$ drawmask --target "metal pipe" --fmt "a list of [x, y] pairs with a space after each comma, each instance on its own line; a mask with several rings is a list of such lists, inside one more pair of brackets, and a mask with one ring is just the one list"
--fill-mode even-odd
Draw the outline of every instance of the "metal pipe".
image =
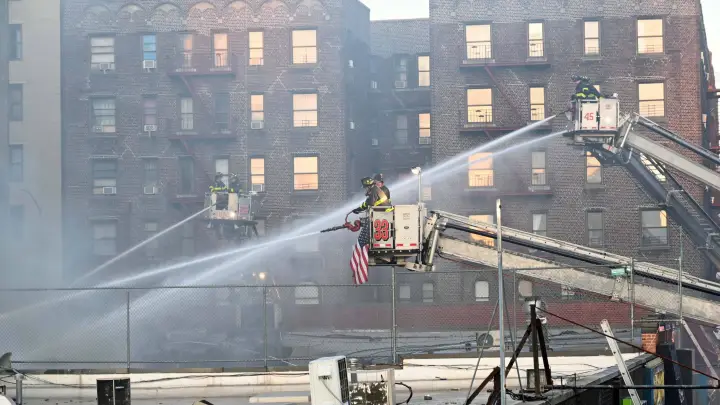
[[394, 365], [397, 361], [397, 336], [396, 313], [396, 269], [393, 265], [391, 275], [391, 292], [392, 296], [391, 301], [391, 320], [392, 324], [391, 335], [391, 351], [392, 361]]
[[631, 333], [631, 340], [634, 344], [635, 338], [635, 316], [634, 312], [635, 302], [635, 296], [634, 298], [635, 293], [634, 274], [635, 270], [634, 265], [634, 258], [631, 258], [630, 277], [630, 288], [631, 288], [629, 296], [630, 302], [630, 311]]
[[613, 390], [622, 389], [637, 389], [641, 390], [660, 389], [688, 389], [692, 390], [709, 389], [715, 390], [719, 388], [717, 387], [709, 385], [629, 385], [631, 386], [623, 385], [584, 385], [580, 386], [564, 385], [550, 385], [544, 387], [551, 389], [615, 389]]
[[499, 344], [500, 366], [501, 373], [499, 377], [500, 381], [500, 405], [506, 405], [505, 380], [505, 336], [504, 313], [504, 283], [502, 263], [503, 256], [502, 251], [502, 217], [501, 213], [502, 209], [501, 200], [497, 198], [496, 202], [497, 234], [498, 274], [498, 302]]
[[[684, 246], [683, 239], [684, 235], [681, 227], [680, 238], [680, 252], [679, 261], [678, 282], [678, 286], [679, 304], [678, 313], [680, 322], [682, 322], [683, 316], [683, 285], [682, 281], [683, 273], [683, 262]], [[677, 343], [678, 347], [682, 347], [682, 329], [679, 328], [677, 336], [678, 341]]]
[[263, 346], [264, 356], [263, 354], [264, 362], [264, 367], [267, 372], [268, 370], [268, 333], [267, 316], [268, 318], [267, 309], [267, 287], [264, 283], [262, 287], [263, 311]]
[[18, 373], [15, 374], [16, 390], [16, 403], [17, 405], [21, 405], [23, 402], [23, 375]]
[[674, 142], [683, 147], [696, 153], [704, 158], [709, 160], [718, 165], [720, 165], [720, 158], [713, 153], [705, 149], [685, 141], [684, 139], [665, 128], [646, 118], [638, 115], [637, 123], [650, 130]]
[[131, 291], [128, 290], [126, 293], [126, 365], [129, 373], [130, 368], [131, 358], [131, 340], [130, 313]]

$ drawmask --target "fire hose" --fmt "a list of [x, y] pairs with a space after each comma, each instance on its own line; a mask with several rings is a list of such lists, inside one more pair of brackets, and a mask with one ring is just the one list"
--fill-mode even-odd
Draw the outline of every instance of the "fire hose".
[[349, 215], [353, 212], [349, 212], [345, 218], [345, 223], [342, 225], [322, 230], [320, 233], [324, 233], [331, 232], [339, 230], [347, 229], [353, 232], [357, 232], [362, 228], [362, 223], [360, 219], [356, 220], [351, 223], [348, 219]]

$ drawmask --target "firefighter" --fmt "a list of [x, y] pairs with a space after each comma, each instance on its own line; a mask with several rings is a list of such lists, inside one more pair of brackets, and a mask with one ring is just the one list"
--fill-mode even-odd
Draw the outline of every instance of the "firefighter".
[[227, 187], [223, 181], [222, 180], [223, 174], [219, 172], [217, 172], [215, 176], [214, 183], [208, 188], [210, 188], [210, 192], [213, 193], [223, 192], [227, 191]]
[[572, 78], [576, 85], [575, 92], [571, 99], [574, 100], [596, 100], [602, 96], [595, 86], [591, 84], [590, 80], [586, 77], [573, 76]]
[[231, 193], [235, 193], [240, 194], [243, 192], [242, 187], [240, 183], [239, 177], [235, 174], [230, 175], [229, 184], [229, 192]]
[[376, 174], [375, 174], [373, 178], [377, 186], [384, 192], [388, 199], [392, 198], [391, 197], [389, 189], [384, 185], [383, 175], [380, 173]]
[[358, 214], [371, 207], [384, 206], [389, 207], [385, 210], [389, 212], [393, 210], [390, 200], [380, 187], [377, 186], [374, 179], [370, 177], [366, 177], [361, 180], [361, 182], [365, 190], [366, 200], [361, 206], [353, 210], [352, 213]]

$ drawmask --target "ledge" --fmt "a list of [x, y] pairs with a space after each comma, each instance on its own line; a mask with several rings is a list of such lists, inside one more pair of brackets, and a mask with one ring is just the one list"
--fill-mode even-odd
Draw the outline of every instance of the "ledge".
[[540, 67], [548, 67], [552, 65], [547, 58], [528, 58], [524, 61], [514, 62], [498, 62], [494, 59], [461, 59], [460, 68], [475, 68], [482, 67], [480, 68], [491, 67], [531, 67], [535, 66]]
[[639, 246], [638, 251], [642, 252], [663, 251], [668, 251], [672, 248], [668, 245], [663, 245], [659, 246]]

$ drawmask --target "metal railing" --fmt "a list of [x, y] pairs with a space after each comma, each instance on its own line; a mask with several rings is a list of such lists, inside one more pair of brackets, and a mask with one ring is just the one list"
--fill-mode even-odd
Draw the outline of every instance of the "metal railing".
[[[456, 355], [481, 350], [497, 350], [500, 341], [495, 310], [498, 289], [495, 270], [460, 270], [417, 273], [389, 269], [371, 273], [374, 279], [388, 282], [384, 284], [348, 285], [246, 285], [127, 288], [2, 290], [0, 296], [0, 350], [13, 352], [13, 361], [18, 369], [106, 369], [110, 368], [159, 369], [204, 367], [229, 368], [306, 367], [310, 360], [328, 355], [345, 355], [371, 362], [397, 362], [400, 356], [414, 354]], [[529, 271], [534, 269], [505, 269], [506, 318], [508, 323], [506, 343], [519, 335], [529, 320], [529, 301], [541, 300], [540, 306], [580, 324], [597, 329], [602, 318], [610, 321], [618, 337], [627, 340], [640, 336], [634, 327], [637, 319], [652, 314], [652, 310], [634, 306], [634, 277], [628, 277], [623, 287], [629, 300], [618, 301], [570, 287], [524, 278], [517, 270]], [[568, 322], [547, 316], [546, 322], [552, 350], [604, 350], [606, 343], [603, 338]], [[580, 269], [610, 277], [611, 269], [599, 266], [587, 266]], [[682, 288], [668, 286], [668, 291], [676, 291], [679, 304], [683, 293]], [[452, 268], [452, 262], [441, 262], [443, 268]], [[258, 283], [269, 280], [258, 276]]]

